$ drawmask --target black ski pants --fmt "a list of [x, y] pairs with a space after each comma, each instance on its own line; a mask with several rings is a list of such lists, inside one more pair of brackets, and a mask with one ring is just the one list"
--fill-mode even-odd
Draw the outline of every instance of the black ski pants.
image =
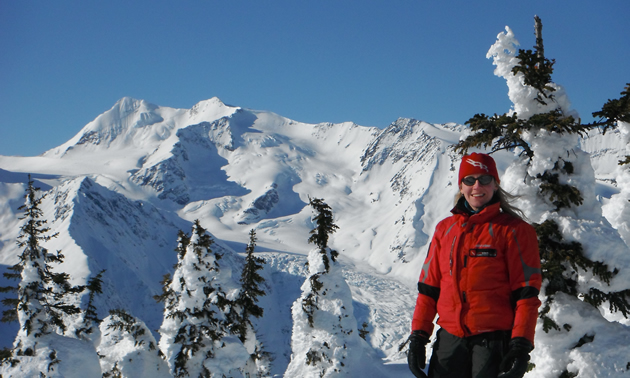
[[439, 329], [437, 333], [437, 339], [433, 347], [428, 374], [428, 378], [496, 378], [499, 373], [499, 365], [506, 351], [511, 333], [510, 331], [498, 331], [462, 338], [457, 337], [447, 332], [443, 329]]

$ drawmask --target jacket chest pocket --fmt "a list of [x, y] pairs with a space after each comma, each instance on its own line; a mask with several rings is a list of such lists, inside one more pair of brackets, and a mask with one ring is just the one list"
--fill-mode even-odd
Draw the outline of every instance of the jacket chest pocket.
[[495, 248], [470, 248], [465, 258], [467, 261], [467, 278], [469, 289], [476, 290], [493, 290], [505, 284], [508, 278], [507, 268], [499, 250]]

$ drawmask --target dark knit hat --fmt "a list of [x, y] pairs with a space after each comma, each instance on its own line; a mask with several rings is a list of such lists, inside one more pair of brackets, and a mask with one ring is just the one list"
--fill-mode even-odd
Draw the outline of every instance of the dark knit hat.
[[491, 175], [499, 185], [500, 182], [498, 173], [494, 159], [490, 155], [478, 153], [473, 153], [463, 157], [459, 169], [459, 179], [458, 183], [460, 183], [464, 177], [477, 174], [484, 174]]

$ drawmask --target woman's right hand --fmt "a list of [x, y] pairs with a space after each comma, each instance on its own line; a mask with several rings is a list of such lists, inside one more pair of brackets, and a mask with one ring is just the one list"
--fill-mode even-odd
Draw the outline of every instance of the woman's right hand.
[[426, 365], [426, 345], [429, 341], [428, 335], [422, 331], [417, 330], [412, 332], [409, 339], [408, 364], [409, 368], [416, 378], [427, 378], [426, 374], [423, 371]]

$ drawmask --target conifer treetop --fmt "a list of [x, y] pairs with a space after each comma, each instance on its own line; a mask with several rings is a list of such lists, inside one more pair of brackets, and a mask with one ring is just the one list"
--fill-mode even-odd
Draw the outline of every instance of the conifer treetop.
[[[313, 219], [316, 223], [316, 227], [310, 231], [311, 236], [309, 237], [308, 242], [317, 245], [322, 256], [325, 271], [328, 272], [330, 268], [330, 263], [327, 250], [329, 237], [332, 233], [336, 232], [339, 227], [333, 222], [333, 215], [331, 207], [321, 199], [309, 197], [309, 205], [312, 206], [316, 214]], [[338, 255], [338, 252], [334, 250], [330, 250], [330, 258], [334, 263]]]
[[45, 242], [58, 236], [58, 233], [47, 235], [50, 231], [50, 228], [46, 226], [47, 222], [43, 217], [43, 212], [40, 207], [47, 194], [40, 196], [37, 193], [42, 189], [34, 186], [34, 182], [29, 173], [26, 192], [24, 196], [26, 203], [17, 209], [23, 211], [23, 215], [17, 219], [21, 220], [25, 220], [24, 224], [20, 227], [17, 243], [19, 247], [26, 247], [21, 258], [35, 259], [40, 257], [41, 252], [39, 246], [41, 242]]
[[[510, 29], [506, 27], [506, 34], [500, 34], [497, 42], [488, 53], [488, 57], [494, 57], [496, 66], [501, 61], [501, 71], [498, 66], [494, 73], [507, 79], [510, 89], [510, 97], [514, 103], [514, 111], [501, 115], [477, 114], [465, 122], [473, 133], [454, 146], [455, 151], [463, 155], [473, 148], [489, 149], [490, 154], [498, 151], [520, 149], [521, 153], [531, 160], [534, 155], [531, 144], [531, 136], [542, 130], [562, 135], [577, 135], [584, 138], [591, 130], [598, 129], [604, 133], [619, 126], [619, 122], [630, 122], [630, 82], [626, 86], [619, 99], [609, 100], [600, 111], [592, 113], [597, 122], [583, 124], [575, 112], [568, 109], [568, 101], [561, 87], [554, 83], [551, 76], [554, 69], [555, 60], [546, 58], [544, 54], [541, 19], [536, 15], [535, 20], [536, 44], [532, 50], [519, 49], [517, 55], [510, 55], [515, 52], [506, 52], [508, 45], [517, 43]], [[514, 87], [522, 87], [521, 94], [512, 93]], [[533, 99], [537, 106], [530, 103], [528, 97]], [[502, 70], [511, 66], [510, 73]], [[561, 98], [556, 97], [556, 92], [561, 92]], [[520, 79], [521, 85], [516, 84]]]
[[519, 64], [512, 68], [512, 73], [516, 75], [519, 71], [524, 74], [524, 83], [536, 89], [537, 93], [536, 101], [540, 102], [543, 106], [548, 104], [544, 99], [553, 101], [553, 94], [556, 90], [553, 86], [549, 85], [552, 81], [551, 76], [553, 72], [553, 66], [556, 60], [550, 60], [545, 58], [542, 34], [542, 20], [537, 16], [535, 16], [535, 32], [536, 38], [535, 53], [531, 50], [519, 50], [517, 57], [519, 60]]
[[322, 200], [324, 199], [313, 198], [309, 198], [309, 205], [312, 206], [316, 214], [313, 219], [316, 223], [316, 228], [310, 231], [311, 236], [309, 237], [308, 242], [316, 244], [320, 249], [324, 249], [328, 247], [328, 242], [330, 234], [334, 233], [339, 228], [333, 221], [333, 215], [331, 207]]

